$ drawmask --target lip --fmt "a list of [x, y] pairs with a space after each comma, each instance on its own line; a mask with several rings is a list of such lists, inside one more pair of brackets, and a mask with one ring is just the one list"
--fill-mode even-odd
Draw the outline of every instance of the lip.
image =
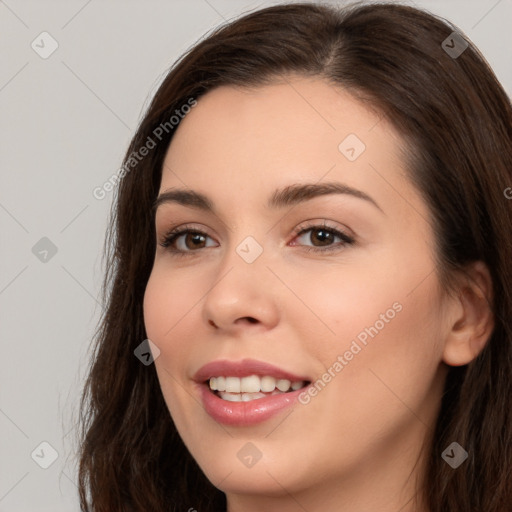
[[214, 361], [201, 367], [194, 376], [203, 405], [208, 415], [218, 423], [234, 426], [251, 426], [265, 421], [298, 402], [298, 398], [307, 386], [298, 390], [257, 399], [247, 402], [231, 402], [223, 400], [211, 391], [207, 382], [211, 377], [222, 376], [229, 376], [244, 377], [252, 375], [264, 376], [268, 375], [278, 379], [286, 379], [293, 382], [300, 381], [311, 382], [311, 378], [297, 375], [265, 362], [248, 359], [237, 362], [224, 360]]
[[200, 393], [202, 402], [206, 412], [216, 421], [225, 425], [238, 426], [251, 426], [265, 421], [287, 408], [298, 402], [298, 396], [307, 388], [302, 388], [298, 390], [266, 397], [257, 399], [247, 402], [230, 402], [222, 399], [211, 391], [207, 384], [200, 384]]
[[199, 369], [193, 377], [196, 382], [202, 383], [208, 380], [212, 377], [225, 376], [244, 377], [252, 375], [263, 376], [271, 376], [277, 379], [286, 379], [292, 382], [301, 381], [311, 381], [310, 377], [296, 375], [271, 364], [261, 361], [250, 359], [245, 359], [237, 362], [226, 360], [219, 360], [208, 363]]

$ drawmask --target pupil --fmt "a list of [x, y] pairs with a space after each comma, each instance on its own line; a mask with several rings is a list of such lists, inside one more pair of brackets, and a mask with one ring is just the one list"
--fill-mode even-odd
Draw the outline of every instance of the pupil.
[[321, 235], [314, 238], [318, 238], [322, 245], [327, 245], [330, 240], [331, 234], [330, 232], [323, 230], [317, 230], [313, 232]]
[[[321, 229], [313, 232], [315, 234], [314, 238], [315, 238], [319, 241], [321, 245], [327, 245], [331, 241], [331, 232]], [[204, 242], [204, 236], [196, 233], [197, 234], [189, 234], [187, 238], [192, 241], [192, 245], [197, 246], [203, 242]]]
[[192, 240], [192, 244], [195, 246], [197, 246], [202, 240], [200, 239], [204, 239], [203, 235], [199, 234], [195, 233], [197, 234], [189, 234], [189, 240]]

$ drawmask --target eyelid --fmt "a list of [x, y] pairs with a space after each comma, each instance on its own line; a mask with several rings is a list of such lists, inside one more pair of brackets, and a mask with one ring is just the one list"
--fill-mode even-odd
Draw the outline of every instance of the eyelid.
[[356, 236], [354, 232], [350, 229], [348, 227], [339, 225], [339, 223], [335, 223], [324, 219], [311, 219], [313, 220], [308, 220], [301, 223], [294, 229], [294, 235], [300, 234], [304, 231], [314, 228], [318, 228], [322, 227], [328, 230], [340, 232], [342, 234], [347, 238], [349, 238], [355, 241]]
[[[344, 228], [340, 228], [330, 225], [328, 220], [323, 219], [321, 220], [311, 220], [305, 221], [298, 225], [293, 231], [293, 240], [309, 231], [319, 230], [323, 228], [342, 240], [342, 242], [337, 244], [325, 246], [312, 246], [296, 244], [292, 244], [292, 246], [298, 246], [308, 251], [320, 253], [325, 253], [342, 249], [346, 246], [356, 243], [356, 237], [350, 229]], [[169, 246], [182, 236], [192, 233], [203, 235], [215, 241], [214, 237], [208, 234], [208, 230], [202, 227], [198, 228], [195, 224], [186, 224], [184, 225], [179, 225], [168, 230], [159, 241], [159, 245], [163, 247], [171, 253], [175, 255], [190, 255], [201, 252], [201, 249], [210, 248], [206, 247], [184, 251], [180, 249], [169, 248]]]
[[[159, 240], [159, 244], [167, 249], [169, 239], [174, 237], [177, 238], [181, 236], [190, 232], [205, 235], [213, 240], [215, 238], [209, 234], [208, 235], [207, 229], [193, 224], [185, 224], [183, 225], [179, 225], [166, 230], [162, 236]], [[196, 252], [194, 251], [186, 251], [189, 252]]]

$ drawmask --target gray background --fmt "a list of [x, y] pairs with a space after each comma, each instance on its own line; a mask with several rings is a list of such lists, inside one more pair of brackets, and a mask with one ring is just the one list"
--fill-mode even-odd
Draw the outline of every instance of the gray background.
[[[119, 169], [122, 157], [146, 103], [172, 62], [213, 27], [246, 11], [282, 2], [236, 0], [118, 1], [36, 1], [0, 0], [0, 100], [1, 150], [0, 223], [2, 258], [0, 269], [0, 368], [0, 512], [78, 510], [75, 480], [76, 463], [74, 443], [77, 403], [88, 360], [90, 339], [100, 316], [99, 294], [102, 277], [101, 252], [112, 192], [100, 201], [91, 194]], [[454, 22], [478, 45], [508, 92], [512, 93], [512, 0], [458, 0], [454, 1], [418, 0], [414, 3]], [[46, 30], [58, 44], [57, 50], [45, 60], [30, 46], [34, 40], [40, 52], [50, 49], [51, 41], [38, 36]], [[48, 442], [59, 455], [47, 469], [40, 467], [52, 463], [52, 449], [39, 443]], [[57, 252], [52, 251], [44, 237], [50, 240]]]

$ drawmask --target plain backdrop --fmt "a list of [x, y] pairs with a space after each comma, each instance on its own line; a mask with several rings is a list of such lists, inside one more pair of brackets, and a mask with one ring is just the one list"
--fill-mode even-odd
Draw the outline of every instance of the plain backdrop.
[[[90, 0], [44, 1], [0, 0], [0, 173], [0, 225], [2, 258], [0, 268], [0, 443], [0, 512], [79, 511], [76, 483], [76, 451], [74, 441], [77, 403], [88, 362], [91, 338], [100, 316], [99, 294], [103, 273], [101, 255], [112, 193], [99, 201], [92, 192], [115, 173], [148, 100], [172, 63], [209, 30], [245, 12], [282, 2], [235, 0], [110, 1]], [[512, 0], [417, 0], [413, 3], [455, 23], [475, 42], [490, 63], [510, 96], [512, 89]], [[50, 56], [44, 54], [59, 45]]]

